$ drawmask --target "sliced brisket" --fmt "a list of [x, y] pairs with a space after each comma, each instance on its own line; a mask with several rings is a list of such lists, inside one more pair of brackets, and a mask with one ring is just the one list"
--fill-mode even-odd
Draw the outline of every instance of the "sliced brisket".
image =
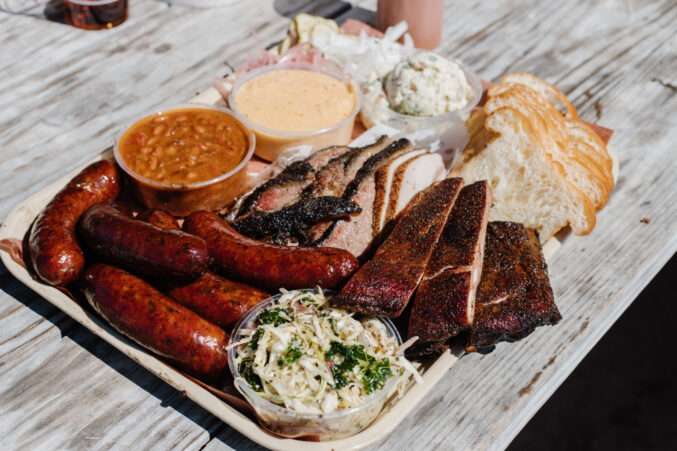
[[322, 167], [317, 172], [313, 183], [306, 188], [303, 194], [308, 197], [331, 196], [341, 196], [360, 168], [369, 158], [385, 149], [393, 141], [386, 136], [380, 136], [374, 144], [358, 148], [353, 148], [346, 152], [330, 160]]
[[339, 219], [327, 227], [322, 236], [314, 241], [315, 245], [341, 248], [347, 250], [359, 258], [369, 249], [375, 235], [372, 225], [376, 195], [376, 184], [375, 177], [377, 170], [402, 155], [413, 150], [413, 146], [407, 139], [400, 139], [368, 159], [357, 172], [353, 179], [346, 188], [342, 196], [344, 200], [354, 202], [361, 207], [362, 211], [356, 215]]
[[461, 179], [447, 179], [433, 185], [415, 196], [403, 212], [401, 218], [388, 237], [375, 253], [374, 258], [362, 266], [334, 299], [334, 305], [362, 313], [373, 314], [396, 317], [401, 314], [420, 281], [428, 261], [462, 185]]
[[298, 244], [307, 245], [306, 236], [308, 229], [318, 222], [332, 220], [361, 212], [361, 208], [353, 202], [339, 197], [324, 196], [315, 198], [303, 199], [278, 211], [270, 212], [255, 211], [234, 221], [232, 225], [237, 231], [253, 239], [260, 239], [277, 244], [288, 244], [292, 239]]
[[293, 162], [275, 177], [271, 178], [258, 187], [241, 202], [236, 217], [242, 217], [254, 211], [270, 212], [279, 210], [299, 200], [302, 192], [307, 187], [315, 180], [316, 170], [322, 167], [330, 160], [338, 157], [350, 151], [350, 147], [340, 146], [333, 146], [316, 152], [304, 160]]

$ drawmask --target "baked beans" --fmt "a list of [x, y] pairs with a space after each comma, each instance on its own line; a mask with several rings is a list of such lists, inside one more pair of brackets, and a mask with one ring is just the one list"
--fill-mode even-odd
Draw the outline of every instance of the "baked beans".
[[190, 184], [210, 180], [228, 172], [238, 165], [244, 158], [250, 146], [248, 134], [236, 119], [220, 111], [197, 108], [188, 108], [160, 113], [145, 118], [132, 125], [122, 136], [118, 145], [118, 151], [122, 160], [132, 172], [152, 180], [172, 184]]

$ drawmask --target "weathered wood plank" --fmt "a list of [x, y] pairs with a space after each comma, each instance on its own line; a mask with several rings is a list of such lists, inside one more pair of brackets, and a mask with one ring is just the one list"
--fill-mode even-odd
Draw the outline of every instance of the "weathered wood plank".
[[[444, 36], [439, 52], [460, 57], [485, 78], [495, 79], [508, 72], [528, 69], [565, 89], [586, 120], [598, 121], [617, 130], [612, 143], [621, 163], [621, 176], [607, 208], [599, 215], [597, 229], [588, 237], [569, 239], [549, 264], [553, 286], [564, 320], [559, 326], [541, 329], [519, 344], [501, 344], [493, 354], [464, 356], [430, 396], [378, 448], [503, 448], [592, 347], [677, 248], [677, 201], [672, 179], [677, 168], [672, 143], [677, 142], [675, 78], [677, 71], [677, 6], [671, 1], [545, 2], [517, 1], [447, 3]], [[228, 68], [223, 61], [239, 64], [254, 41], [241, 36], [255, 29], [262, 44], [278, 40], [286, 27], [286, 18], [307, 7], [321, 13], [345, 12], [344, 2], [321, 2], [318, 7], [308, 0], [284, 2], [245, 2], [247, 6], [229, 9], [193, 10], [151, 2], [136, 2], [145, 15], [131, 26], [93, 34], [32, 18], [8, 18], [0, 12], [0, 41], [14, 63], [0, 69], [13, 84], [0, 86], [0, 168], [13, 176], [0, 181], [0, 218], [22, 199], [109, 145], [119, 123], [148, 107], [190, 98]], [[97, 339], [0, 270], [0, 377], [0, 429], [9, 448], [44, 446], [52, 448], [167, 447], [222, 449], [253, 449], [257, 446]], [[373, 8], [375, 1], [359, 1], [359, 7]]]
[[[20, 76], [24, 68], [10, 69], [15, 76], [17, 86], [0, 92], [0, 128], [3, 132], [0, 143], [5, 152], [0, 168], [5, 173], [16, 173], [18, 177], [0, 195], [0, 217], [4, 217], [17, 201], [57, 178], [60, 174], [97, 154], [112, 144], [115, 136], [129, 119], [159, 105], [189, 100], [198, 91], [210, 86], [212, 78], [228, 72], [228, 64], [240, 65], [258, 40], [265, 43], [278, 40], [283, 34], [289, 22], [277, 13], [272, 4], [263, 1], [239, 3], [231, 7], [213, 9], [167, 8], [132, 26], [123, 25], [124, 31], [86, 46], [66, 46], [62, 53], [60, 38], [52, 46], [45, 37], [39, 40], [39, 46], [47, 45], [53, 56], [39, 64], [31, 58], [29, 62], [39, 67], [26, 78]], [[279, 8], [289, 14], [304, 10], [326, 15], [344, 9], [345, 4], [325, 0], [321, 2], [291, 2], [289, 7]], [[66, 26], [49, 23], [41, 34], [59, 36], [52, 26]], [[17, 99], [23, 99], [20, 115], [17, 110]], [[54, 172], [55, 163], [63, 170]]]
[[[0, 29], [0, 38], [12, 64], [0, 66], [0, 70], [14, 85], [0, 87], [0, 149], [4, 171], [16, 176], [1, 182], [6, 195], [0, 200], [1, 218], [29, 191], [34, 191], [108, 146], [118, 128], [131, 116], [160, 103], [179, 102], [192, 97], [198, 89], [209, 87], [213, 75], [222, 75], [230, 58], [238, 65], [255, 40], [247, 35], [255, 29], [263, 43], [280, 37], [288, 23], [268, 2], [249, 2], [227, 9], [204, 10], [167, 6], [163, 2], [146, 1], [133, 8], [126, 25], [108, 31], [91, 33], [27, 16], [11, 17]], [[45, 447], [62, 449], [170, 447], [200, 449], [216, 429], [223, 430], [227, 426], [154, 376], [94, 336], [15, 280], [2, 266], [0, 276], [0, 370], [0, 428], [3, 432], [3, 446], [11, 449]], [[329, 14], [346, 6], [327, 1], [317, 2], [304, 1], [277, 5], [290, 15], [304, 9]], [[3, 39], [16, 32], [18, 42]]]

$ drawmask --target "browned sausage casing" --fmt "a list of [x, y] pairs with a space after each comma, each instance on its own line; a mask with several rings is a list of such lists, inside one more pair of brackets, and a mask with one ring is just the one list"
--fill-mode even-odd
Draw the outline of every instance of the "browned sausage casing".
[[222, 379], [226, 373], [228, 336], [222, 329], [165, 296], [143, 280], [118, 268], [102, 264], [95, 264], [85, 270], [82, 280], [82, 291], [91, 306], [118, 331], [153, 352], [176, 362], [189, 373], [199, 378], [214, 381]]
[[66, 285], [78, 279], [84, 268], [85, 258], [75, 236], [75, 232], [78, 221], [84, 212], [93, 205], [100, 202], [114, 200], [120, 192], [119, 174], [114, 164], [106, 160], [101, 160], [90, 165], [76, 176], [56, 195], [39, 215], [32, 227], [29, 239], [29, 253], [31, 262], [37, 274], [46, 282], [53, 285]]
[[227, 277], [270, 290], [276, 290], [282, 287], [292, 289], [313, 287], [318, 285], [327, 288], [335, 287], [345, 281], [358, 267], [357, 258], [345, 250], [335, 248], [278, 246], [253, 240], [240, 234], [216, 214], [211, 212], [201, 211], [193, 213], [186, 218], [183, 225], [184, 230], [201, 237], [207, 241], [215, 270]]
[[209, 263], [209, 251], [203, 239], [178, 230], [164, 229], [146, 222], [134, 220], [127, 209], [115, 203], [108, 202], [92, 206], [82, 217], [80, 224], [81, 235], [89, 248], [99, 255], [135, 273], [152, 276], [194, 279], [205, 273]]
[[163, 210], [157, 209], [148, 209], [136, 215], [135, 219], [142, 221], [147, 222], [162, 228], [169, 229], [180, 229], [179, 223], [175, 217], [169, 213]]
[[[269, 297], [269, 293], [241, 283], [231, 281], [208, 271], [194, 282], [185, 284], [173, 283], [168, 285], [167, 294], [174, 300], [212, 322], [227, 330], [233, 326], [250, 308]], [[135, 219], [145, 221], [164, 228], [179, 228], [177, 220], [170, 213], [157, 209], [149, 209], [138, 215]]]
[[189, 308], [208, 320], [228, 330], [252, 307], [270, 296], [267, 292], [255, 288], [241, 283], [231, 281], [208, 271], [192, 283], [181, 285], [171, 285], [167, 292], [170, 297], [179, 303]]

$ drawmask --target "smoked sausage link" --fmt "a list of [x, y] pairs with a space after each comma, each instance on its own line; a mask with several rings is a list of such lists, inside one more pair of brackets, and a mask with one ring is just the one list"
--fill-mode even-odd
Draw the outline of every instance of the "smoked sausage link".
[[86, 210], [96, 203], [114, 200], [120, 192], [120, 182], [118, 170], [113, 163], [107, 160], [101, 160], [90, 165], [73, 178], [51, 201], [39, 215], [33, 225], [29, 238], [29, 254], [30, 260], [38, 276], [49, 284], [64, 286], [77, 280], [84, 269], [85, 257], [75, 235], [77, 223]]
[[[269, 293], [241, 283], [230, 281], [207, 270], [201, 277], [190, 283], [168, 282], [167, 292], [170, 298], [199, 314], [206, 319], [227, 330], [233, 326], [248, 310], [260, 302], [269, 297]], [[157, 209], [149, 209], [137, 215], [135, 219], [145, 221], [163, 228], [172, 229], [178, 229], [179, 225], [176, 219], [170, 213]]]
[[147, 209], [136, 216], [135, 219], [149, 223], [165, 229], [180, 229], [179, 223], [175, 217], [169, 213], [163, 210], [159, 209]]
[[182, 305], [189, 308], [208, 320], [222, 327], [227, 330], [233, 326], [249, 309], [270, 296], [267, 292], [258, 289], [241, 283], [231, 281], [208, 271], [192, 283], [181, 285], [172, 285], [166, 293], [173, 299]]
[[206, 239], [213, 261], [213, 268], [224, 276], [269, 290], [276, 290], [283, 287], [288, 289], [309, 288], [317, 286], [332, 288], [346, 281], [358, 267], [357, 259], [349, 252], [336, 248], [279, 246], [257, 241], [241, 235], [215, 213], [204, 211], [191, 213], [184, 221], [183, 228], [187, 232]]
[[211, 381], [222, 380], [227, 371], [227, 352], [228, 336], [222, 329], [165, 296], [143, 280], [118, 268], [103, 264], [96, 264], [85, 269], [82, 279], [82, 291], [90, 305], [115, 329], [156, 354], [176, 362], [187, 372], [199, 378]]
[[209, 251], [203, 239], [178, 230], [165, 229], [146, 222], [134, 220], [129, 210], [116, 203], [109, 202], [95, 205], [85, 212], [80, 223], [81, 236], [89, 248], [97, 254], [114, 263], [135, 273], [151, 276], [168, 277], [175, 277], [192, 280], [202, 275], [207, 269], [209, 262]]

